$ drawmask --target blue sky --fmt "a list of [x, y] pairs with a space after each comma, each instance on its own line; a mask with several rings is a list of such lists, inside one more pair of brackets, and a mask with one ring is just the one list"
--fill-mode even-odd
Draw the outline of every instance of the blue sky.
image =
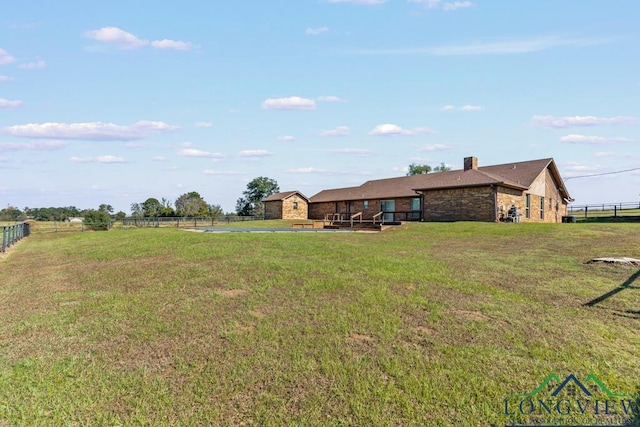
[[[217, 1], [23, 1], [3, 3], [0, 26], [0, 207], [72, 206], [95, 209], [102, 202], [129, 213], [130, 205], [151, 197], [175, 200], [180, 194], [197, 190], [207, 201], [231, 212], [249, 180], [262, 175], [277, 180], [282, 190], [298, 190], [310, 197], [322, 189], [358, 185], [367, 180], [404, 175], [410, 163], [447, 164], [458, 170], [467, 156], [477, 156], [481, 165], [554, 157], [575, 204], [640, 201], [640, 29], [638, 0], [600, 1], [307, 0]], [[583, 178], [577, 177], [629, 170], [635, 171]]]

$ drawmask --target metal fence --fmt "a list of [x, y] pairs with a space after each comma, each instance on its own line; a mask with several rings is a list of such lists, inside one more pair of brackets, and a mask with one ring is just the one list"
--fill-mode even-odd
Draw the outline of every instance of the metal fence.
[[603, 218], [640, 217], [640, 202], [621, 202], [619, 203], [610, 203], [569, 206], [568, 209], [568, 215], [574, 216], [579, 220], [585, 220]]
[[156, 217], [136, 218], [130, 217], [122, 220], [122, 226], [126, 228], [135, 227], [166, 227], [189, 228], [195, 228], [205, 226], [213, 226], [217, 224], [228, 224], [232, 222], [238, 222], [262, 220], [265, 217], [257, 216], [225, 216], [216, 218], [206, 217]]
[[25, 237], [29, 236], [30, 232], [30, 227], [29, 223], [24, 222], [13, 225], [7, 226], [2, 226], [2, 239], [0, 248], [0, 252], [5, 253], [7, 248], [8, 248], [15, 243]]

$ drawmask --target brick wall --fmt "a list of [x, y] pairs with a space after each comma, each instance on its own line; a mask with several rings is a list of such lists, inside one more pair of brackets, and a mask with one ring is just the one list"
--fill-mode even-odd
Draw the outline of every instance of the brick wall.
[[495, 208], [494, 189], [488, 186], [486, 187], [474, 187], [451, 189], [432, 190], [425, 192], [424, 199], [424, 220], [429, 221], [495, 221]]
[[265, 219], [282, 219], [282, 201], [270, 201], [268, 202], [264, 202]]

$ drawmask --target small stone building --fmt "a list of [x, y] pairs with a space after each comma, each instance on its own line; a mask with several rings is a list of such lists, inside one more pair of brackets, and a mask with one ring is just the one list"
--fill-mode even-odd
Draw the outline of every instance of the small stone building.
[[264, 204], [265, 219], [291, 219], [304, 220], [308, 219], [308, 198], [298, 191], [291, 191], [287, 192], [283, 192], [275, 193], [261, 200]]
[[[515, 220], [525, 222], [561, 222], [563, 216], [567, 216], [567, 206], [571, 199], [553, 159], [549, 158], [482, 167], [478, 167], [478, 158], [466, 157], [463, 169], [443, 172], [368, 181], [357, 187], [323, 190], [309, 199], [309, 219], [323, 219], [326, 215], [341, 214], [347, 216], [362, 212], [362, 217], [367, 220], [382, 212], [385, 221], [488, 221]], [[510, 210], [518, 214], [509, 215]]]

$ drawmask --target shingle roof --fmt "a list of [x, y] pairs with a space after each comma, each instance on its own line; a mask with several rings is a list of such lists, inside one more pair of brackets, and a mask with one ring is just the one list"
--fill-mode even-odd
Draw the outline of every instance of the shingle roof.
[[267, 197], [263, 199], [262, 198], [262, 202], [276, 201], [280, 201], [286, 199], [291, 196], [295, 194], [297, 194], [301, 197], [308, 201], [309, 199], [303, 194], [298, 191], [290, 191], [286, 192], [282, 192], [274, 193]]
[[452, 188], [485, 186], [494, 184], [524, 190], [528, 189], [535, 179], [548, 167], [566, 198], [569, 197], [552, 158], [543, 159], [482, 167], [466, 171], [458, 170], [367, 181], [359, 187], [353, 187], [324, 190], [308, 199], [311, 203], [392, 198], [417, 196], [416, 190], [426, 191], [430, 190]]

